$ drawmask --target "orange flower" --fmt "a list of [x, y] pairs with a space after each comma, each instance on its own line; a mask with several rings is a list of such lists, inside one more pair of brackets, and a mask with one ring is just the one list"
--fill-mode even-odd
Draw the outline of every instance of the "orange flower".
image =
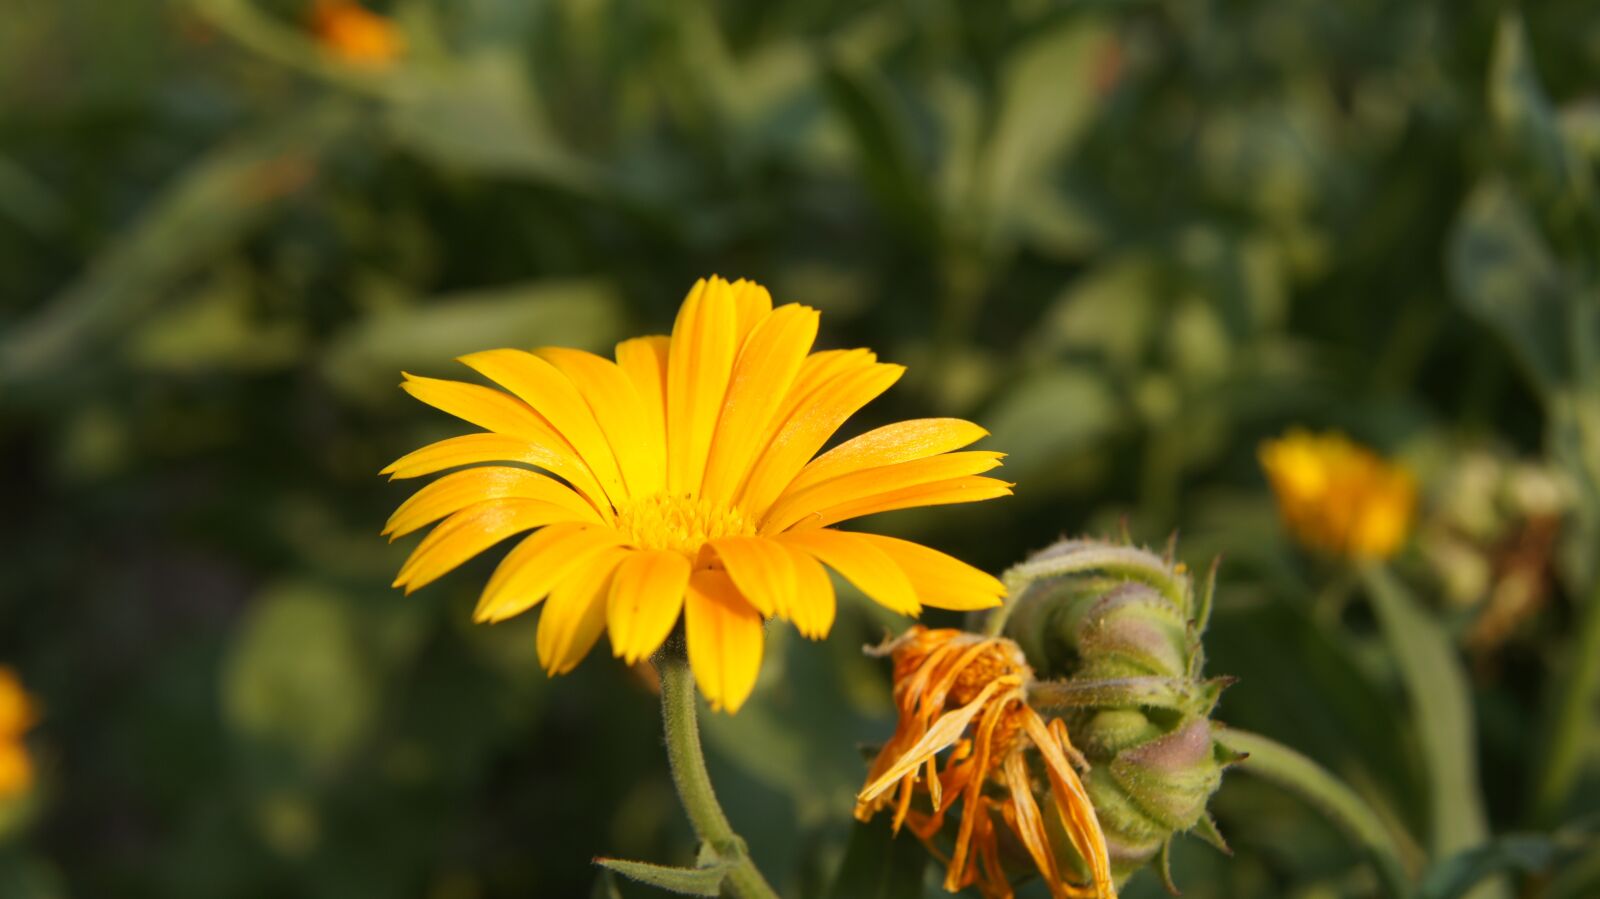
[[[893, 655], [894, 695], [899, 712], [897, 731], [876, 757], [854, 812], [864, 822], [892, 803], [896, 831], [905, 823], [948, 866], [944, 887], [952, 893], [975, 883], [985, 899], [1007, 899], [1014, 894], [1000, 862], [1000, 821], [1021, 841], [1055, 899], [1112, 899], [1116, 896], [1105, 839], [1087, 794], [1072, 764], [1087, 768], [1060, 718], [1047, 722], [1026, 702], [1033, 675], [1016, 643], [950, 629], [932, 630], [917, 626], [878, 651]], [[1030, 766], [1030, 745], [1042, 763], [1056, 817], [1079, 857], [1060, 859], [1052, 848], [1045, 816], [1035, 799], [1035, 779]], [[952, 853], [945, 857], [933, 843], [949, 810], [960, 800], [964, 804]], [[912, 807], [914, 797], [926, 793], [927, 810]], [[938, 756], [949, 750], [941, 769]]]
[[370, 11], [350, 0], [317, 0], [310, 14], [310, 25], [318, 40], [330, 52], [350, 64], [371, 67], [385, 66], [399, 57], [405, 48], [403, 38], [389, 18]]
[[0, 667], [0, 799], [11, 798], [27, 791], [33, 781], [33, 769], [30, 757], [22, 741], [23, 735], [35, 723], [36, 715], [33, 703], [10, 668]]

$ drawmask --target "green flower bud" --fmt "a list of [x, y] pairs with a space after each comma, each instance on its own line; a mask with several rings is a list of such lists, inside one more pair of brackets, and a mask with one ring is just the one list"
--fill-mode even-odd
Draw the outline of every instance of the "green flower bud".
[[1211, 587], [1209, 580], [1198, 595], [1184, 567], [1140, 548], [1096, 541], [1068, 540], [1040, 552], [1009, 573], [1016, 598], [1004, 631], [1019, 644], [1042, 679], [1030, 691], [1030, 704], [1064, 718], [1073, 741], [1091, 766], [1084, 783], [1107, 841], [1113, 871], [1119, 882], [1163, 852], [1176, 833], [1192, 831], [1221, 846], [1205, 807], [1221, 781], [1223, 769], [1237, 759], [1214, 740], [1209, 717], [1227, 680], [1201, 678], [1203, 655], [1199, 639], [1208, 618]]

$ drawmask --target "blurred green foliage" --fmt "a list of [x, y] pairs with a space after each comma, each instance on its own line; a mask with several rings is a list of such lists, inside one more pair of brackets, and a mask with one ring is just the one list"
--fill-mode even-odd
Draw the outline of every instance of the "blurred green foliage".
[[[1448, 809], [1482, 805], [1488, 836], [1543, 830], [1434, 862], [1428, 896], [1456, 895], [1486, 872], [1529, 872], [1549, 899], [1600, 894], [1600, 853], [1560, 824], [1597, 805], [1600, 496], [1600, 8], [1587, 0], [1511, 4], [1175, 0], [905, 4], [400, 0], [388, 6], [410, 49], [390, 70], [348, 68], [309, 42], [299, 0], [20, 0], [0, 27], [0, 553], [0, 661], [18, 667], [46, 711], [32, 742], [44, 776], [25, 816], [0, 835], [0, 896], [494, 898], [644, 895], [589, 865], [599, 853], [687, 864], [694, 850], [667, 780], [653, 697], [642, 680], [600, 654], [557, 683], [538, 671], [529, 620], [472, 628], [467, 617], [485, 562], [407, 599], [387, 586], [405, 551], [376, 535], [407, 489], [374, 476], [390, 460], [454, 427], [394, 389], [400, 370], [459, 377], [452, 356], [494, 345], [604, 347], [626, 335], [661, 331], [695, 276], [747, 276], [824, 311], [825, 346], [868, 345], [911, 370], [849, 430], [914, 415], [966, 415], [991, 427], [1018, 496], [982, 507], [895, 513], [881, 523], [997, 571], [1062, 533], [1128, 527], [1152, 543], [1181, 528], [1187, 558], [1227, 557], [1208, 651], [1211, 672], [1238, 675], [1219, 717], [1286, 741], [1348, 780], [1414, 848], [1434, 846]], [[1480, 797], [1437, 796], [1437, 740], [1423, 737], [1359, 585], [1287, 544], [1254, 461], [1257, 441], [1296, 423], [1338, 428], [1414, 462], [1427, 485], [1469, 448], [1544, 463], [1571, 488], [1547, 591], [1485, 651], [1453, 653], [1491, 602], [1446, 604], [1421, 553], [1397, 561], [1426, 614], [1437, 675], [1468, 691], [1458, 762], [1476, 766]], [[883, 872], [925, 867], [881, 834], [851, 833], [848, 808], [865, 766], [857, 748], [890, 732], [887, 671], [856, 651], [901, 622], [849, 601], [830, 640], [812, 645], [775, 625], [759, 690], [743, 713], [706, 722], [721, 797], [764, 868], [794, 897], [915, 895]], [[1233, 858], [1189, 840], [1175, 854], [1177, 882], [1198, 898], [1371, 896], [1374, 874], [1314, 811], [1266, 784], [1230, 775], [1214, 805]], [[1155, 878], [1138, 877], [1128, 895], [1157, 896]]]

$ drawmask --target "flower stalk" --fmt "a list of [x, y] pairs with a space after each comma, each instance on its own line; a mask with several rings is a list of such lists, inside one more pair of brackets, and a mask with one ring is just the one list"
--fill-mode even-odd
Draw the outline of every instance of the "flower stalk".
[[658, 656], [661, 684], [663, 723], [670, 770], [679, 799], [698, 838], [729, 866], [724, 884], [740, 899], [777, 899], [777, 894], [750, 859], [743, 839], [735, 832], [716, 798], [705, 762], [698, 727], [694, 679], [679, 641], [671, 641]]

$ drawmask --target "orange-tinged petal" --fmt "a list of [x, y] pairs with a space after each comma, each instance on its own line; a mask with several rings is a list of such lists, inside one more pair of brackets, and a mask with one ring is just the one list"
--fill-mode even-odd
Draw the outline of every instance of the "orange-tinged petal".
[[857, 534], [825, 529], [785, 533], [774, 538], [788, 546], [805, 551], [835, 570], [873, 600], [896, 612], [914, 616], [921, 611], [912, 584], [894, 560], [882, 550]]
[[665, 421], [667, 370], [671, 338], [663, 335], [654, 335], [623, 341], [616, 346], [615, 355], [617, 363], [633, 384], [641, 401], [641, 412], [644, 428], [650, 439], [662, 452], [664, 466], [667, 443]]
[[961, 737], [997, 690], [1011, 686], [1001, 681], [990, 681], [971, 702], [941, 715], [913, 745], [907, 749], [873, 781], [865, 786], [857, 795], [858, 802], [870, 802], [894, 786], [903, 778], [913, 774], [929, 758], [955, 744]]
[[791, 494], [826, 480], [856, 471], [920, 459], [954, 451], [975, 442], [989, 433], [981, 427], [965, 420], [950, 418], [932, 418], [902, 421], [874, 429], [842, 443], [810, 461], [785, 491]]
[[749, 472], [753, 458], [768, 441], [779, 405], [775, 400], [789, 391], [816, 337], [819, 315], [815, 309], [789, 304], [771, 312], [756, 324], [738, 356], [708, 459], [701, 495], [718, 502], [729, 502]]
[[402, 504], [390, 518], [383, 533], [398, 538], [478, 502], [486, 500], [513, 497], [541, 500], [568, 509], [573, 520], [601, 523], [602, 519], [594, 507], [569, 487], [547, 476], [523, 469], [495, 466], [486, 466], [459, 471], [440, 478], [420, 489]]
[[622, 545], [622, 537], [611, 529], [576, 523], [557, 523], [542, 528], [521, 541], [502, 560], [484, 588], [474, 613], [474, 620], [480, 622], [498, 622], [522, 613], [540, 603], [558, 583], [604, 550]]
[[773, 541], [758, 537], [722, 537], [710, 542], [741, 594], [765, 616], [769, 617], [781, 610], [789, 610], [794, 603], [795, 575], [789, 552]]
[[608, 589], [613, 574], [629, 552], [621, 549], [606, 549], [570, 574], [554, 588], [541, 614], [536, 639], [536, 649], [541, 663], [550, 675], [568, 673], [586, 656], [605, 628]]
[[911, 582], [920, 603], [925, 606], [961, 611], [968, 611], [995, 607], [1001, 604], [1006, 588], [1002, 582], [985, 572], [946, 554], [914, 542], [883, 535], [860, 533], [859, 537], [874, 545], [895, 561]]
[[614, 654], [631, 665], [653, 653], [669, 635], [682, 610], [691, 570], [689, 560], [677, 551], [634, 551], [619, 566], [611, 584], [607, 612], [608, 630]]
[[685, 605], [686, 634], [690, 666], [701, 689], [714, 709], [736, 712], [752, 691], [759, 673], [764, 640], [762, 615], [740, 594], [726, 572], [702, 569], [691, 577]]
[[564, 374], [549, 362], [529, 352], [511, 349], [497, 349], [468, 354], [459, 360], [509, 391], [525, 402], [548, 422], [574, 449], [614, 502], [627, 496], [616, 460], [611, 448], [577, 386]]
[[836, 598], [832, 581], [821, 563], [807, 552], [791, 547], [782, 547], [789, 553], [795, 577], [795, 583], [792, 608], [779, 607], [778, 614], [790, 620], [802, 635], [811, 639], [820, 639], [827, 636], [836, 615]]
[[1020, 838], [1054, 896], [1063, 898], [1061, 875], [1053, 852], [1050, 847], [1043, 819], [1032, 793], [1032, 789], [1023, 754], [1014, 752], [1006, 757], [1002, 767], [1002, 779], [1009, 789], [1009, 803], [1014, 830]]
[[968, 451], [941, 455], [857, 471], [835, 477], [801, 490], [788, 490], [772, 506], [761, 523], [762, 533], [782, 531], [815, 513], [843, 505], [863, 502], [911, 488], [988, 471], [1000, 465], [1003, 454], [989, 451]]
[[674, 493], [696, 493], [701, 485], [713, 433], [720, 414], [738, 346], [736, 305], [727, 283], [719, 278], [696, 282], [681, 308], [674, 326], [669, 354], [666, 406], [668, 490]]
[[572, 512], [554, 504], [534, 499], [506, 498], [481, 502], [453, 514], [438, 525], [422, 540], [402, 567], [393, 586], [405, 588], [408, 594], [422, 587], [511, 535], [548, 524], [572, 519]]
[[541, 348], [537, 353], [552, 363], [574, 383], [585, 400], [613, 452], [630, 496], [649, 496], [661, 491], [665, 483], [665, 446], [650, 429], [645, 411], [645, 405], [631, 379], [615, 362], [588, 352], [557, 347]]
[[1012, 484], [988, 477], [969, 476], [909, 487], [820, 510], [806, 517], [794, 525], [794, 531], [825, 527], [843, 521], [872, 514], [909, 508], [973, 502], [1012, 495]]
[[761, 516], [784, 490], [804, 465], [848, 418], [895, 383], [904, 372], [903, 366], [873, 363], [865, 367], [850, 368], [821, 384], [799, 401], [787, 420], [780, 425], [760, 455], [741, 493], [740, 504], [752, 514]]
[[1068, 752], [1074, 752], [1065, 722], [1054, 718], [1047, 726], [1036, 712], [1029, 708], [1024, 712], [1024, 728], [1044, 759], [1053, 799], [1065, 831], [1088, 866], [1096, 896], [1115, 899], [1116, 894], [1107, 845], [1093, 805], [1081, 781], [1068, 758]]
[[32, 786], [34, 779], [34, 772], [32, 760], [25, 747], [21, 742], [3, 740], [0, 744], [0, 799], [6, 799], [23, 794]]

